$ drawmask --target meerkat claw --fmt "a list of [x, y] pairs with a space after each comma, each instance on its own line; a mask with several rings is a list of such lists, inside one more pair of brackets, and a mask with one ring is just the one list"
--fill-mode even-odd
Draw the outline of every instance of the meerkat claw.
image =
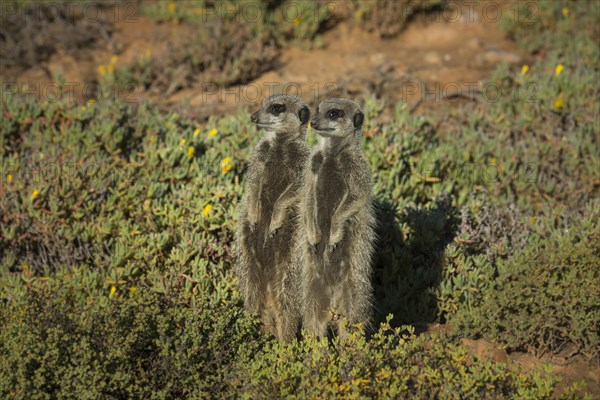
[[308, 245], [309, 249], [310, 250], [314, 253], [318, 252], [317, 251], [317, 243], [313, 243], [315, 244], [310, 244]]
[[268, 236], [269, 236], [270, 239], [272, 239], [276, 236], [278, 229], [273, 229], [275, 230], [270, 231]]

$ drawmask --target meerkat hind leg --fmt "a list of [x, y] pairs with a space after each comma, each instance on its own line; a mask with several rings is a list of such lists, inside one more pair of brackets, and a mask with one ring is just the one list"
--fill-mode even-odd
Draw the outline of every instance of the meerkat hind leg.
[[347, 282], [344, 284], [340, 285], [333, 301], [335, 317], [334, 324], [336, 328], [337, 334], [340, 339], [345, 339], [348, 334], [348, 326], [355, 322], [351, 320], [351, 304], [353, 297]]
[[305, 302], [305, 311], [303, 321], [304, 328], [309, 333], [319, 338], [327, 336], [328, 328], [328, 324], [330, 320], [330, 312], [329, 308], [330, 302], [327, 295], [327, 289], [321, 279], [315, 278], [310, 286]]
[[266, 299], [261, 314], [261, 321], [263, 325], [262, 329], [264, 332], [272, 335], [279, 338], [281, 329], [281, 319], [278, 305], [272, 289], [270, 285], [266, 288], [266, 293], [265, 295]]

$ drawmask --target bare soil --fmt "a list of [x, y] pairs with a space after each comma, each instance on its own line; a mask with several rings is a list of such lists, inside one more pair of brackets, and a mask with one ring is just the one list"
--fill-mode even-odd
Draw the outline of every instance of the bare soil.
[[[577, 382], [584, 381], [585, 385], [578, 394], [582, 396], [587, 393], [594, 399], [600, 399], [600, 365], [594, 364], [581, 355], [568, 348], [555, 355], [543, 355], [539, 357], [529, 353], [519, 351], [507, 352], [501, 345], [482, 338], [474, 340], [463, 338], [460, 342], [471, 356], [483, 360], [490, 360], [507, 364], [510, 367], [518, 367], [528, 370], [536, 370], [562, 379], [558, 384], [559, 392]], [[452, 330], [448, 324], [423, 324], [416, 326], [416, 331], [421, 334], [447, 334]], [[549, 373], [544, 367], [551, 366]]]
[[[324, 97], [334, 95], [358, 97], [372, 95], [385, 100], [390, 107], [399, 101], [406, 101], [415, 109], [419, 110], [477, 100], [497, 64], [504, 61], [516, 65], [528, 62], [528, 55], [520, 50], [515, 43], [507, 39], [496, 23], [488, 22], [476, 12], [459, 20], [451, 19], [443, 14], [417, 15], [402, 33], [392, 39], [381, 39], [377, 33], [369, 33], [352, 22], [342, 22], [323, 34], [322, 46], [310, 49], [288, 48], [282, 50], [277, 68], [244, 85], [226, 88], [218, 87], [211, 82], [199, 82], [169, 95], [148, 92], [132, 86], [119, 88], [120, 96], [128, 101], [138, 101], [149, 98], [166, 109], [176, 108], [200, 119], [229, 112], [242, 107], [255, 107], [263, 97], [276, 93], [298, 94], [313, 105]], [[136, 16], [136, 23], [127, 18], [118, 18], [112, 34], [104, 47], [81, 51], [78, 55], [59, 50], [46, 62], [29, 69], [15, 76], [4, 74], [5, 81], [17, 81], [22, 89], [24, 84], [40, 90], [43, 99], [45, 87], [53, 87], [58, 73], [73, 84], [69, 86], [67, 99], [82, 102], [93, 96], [101, 78], [99, 66], [109, 64], [113, 53], [119, 56], [114, 68], [119, 69], [146, 56], [161, 57], [168, 47], [194, 33], [192, 26], [170, 22], [157, 22], [143, 16]]]

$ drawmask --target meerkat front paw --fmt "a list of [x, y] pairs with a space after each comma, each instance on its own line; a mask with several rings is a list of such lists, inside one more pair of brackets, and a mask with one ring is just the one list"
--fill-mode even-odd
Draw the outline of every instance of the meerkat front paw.
[[255, 205], [254, 207], [250, 207], [247, 214], [246, 218], [248, 222], [248, 224], [252, 232], [254, 232], [258, 223], [259, 219], [260, 219], [261, 209], [260, 205]]
[[343, 235], [343, 231], [341, 229], [337, 229], [337, 230], [331, 232], [329, 236], [329, 247], [332, 251], [336, 248], [338, 244], [342, 239]]
[[269, 231], [268, 235], [271, 239], [275, 237], [278, 231], [281, 227], [281, 224], [279, 224], [274, 220], [272, 220], [269, 226]]
[[317, 230], [313, 233], [309, 232], [308, 235], [308, 241], [309, 249], [315, 253], [316, 253], [316, 248], [320, 241], [321, 237], [320, 233]]
[[332, 253], [334, 252], [338, 245], [338, 242], [330, 242], [328, 245], [328, 250]]

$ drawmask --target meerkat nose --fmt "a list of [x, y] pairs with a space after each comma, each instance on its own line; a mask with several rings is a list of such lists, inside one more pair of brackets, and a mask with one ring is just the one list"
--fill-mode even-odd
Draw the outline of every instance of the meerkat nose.
[[258, 112], [253, 113], [250, 117], [251, 121], [251, 122], [256, 123], [258, 119]]

